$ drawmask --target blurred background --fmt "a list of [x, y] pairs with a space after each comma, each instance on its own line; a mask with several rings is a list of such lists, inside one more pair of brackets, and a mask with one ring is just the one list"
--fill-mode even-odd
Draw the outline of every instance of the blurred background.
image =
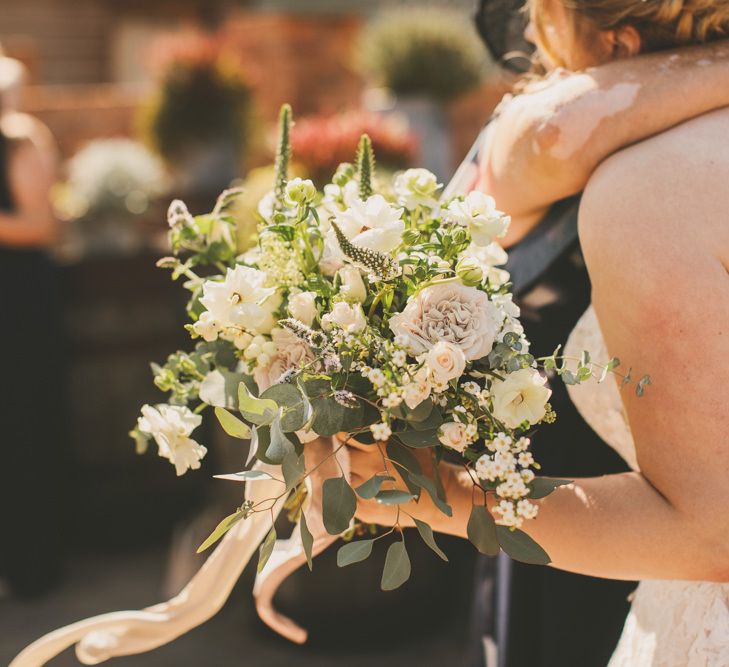
[[[233, 183], [247, 188], [236, 210], [241, 252], [250, 244], [255, 228], [252, 211], [272, 182], [273, 125], [281, 103], [292, 103], [297, 121], [293, 135], [296, 173], [326, 183], [340, 161], [351, 160], [361, 132], [371, 134], [381, 170], [425, 165], [447, 182], [510, 83], [507, 76], [490, 60], [473, 27], [474, 1], [316, 0], [0, 0], [0, 42], [6, 58], [22, 63], [20, 77], [6, 77], [2, 113], [30, 116], [39, 132], [50, 131], [58, 160], [49, 199], [61, 229], [42, 251], [52, 264], [53, 304], [28, 299], [32, 313], [54, 318], [54, 346], [33, 379], [54, 385], [51, 397], [37, 396], [35, 419], [48, 426], [34, 455], [21, 463], [0, 462], [23, 491], [21, 496], [3, 497], [4, 527], [0, 536], [0, 663], [5, 664], [25, 645], [48, 630], [99, 612], [147, 606], [175, 593], [204, 560], [194, 549], [239, 499], [235, 490], [211, 475], [240, 469], [243, 453], [213, 429], [197, 438], [210, 448], [201, 470], [176, 479], [172, 467], [153, 455], [138, 456], [128, 435], [144, 402], [156, 403], [163, 395], [153, 386], [149, 363], [185, 347], [183, 290], [153, 265], [165, 253], [165, 209], [172, 198], [184, 198], [193, 213], [208, 211], [219, 191]], [[395, 594], [378, 591], [382, 559], [339, 571], [332, 552], [317, 559], [313, 573], [299, 571], [279, 591], [279, 606], [312, 630], [309, 644], [298, 648], [272, 634], [256, 619], [250, 594], [254, 572], [249, 567], [227, 606], [215, 619], [169, 646], [115, 664], [163, 667], [191, 665], [370, 665], [458, 665], [465, 651], [473, 583], [473, 551], [467, 544], [441, 538], [452, 563], [445, 565], [414, 538], [412, 580]], [[0, 441], [6, 453], [16, 444], [0, 422]], [[77, 665], [69, 651], [50, 665]], [[12, 191], [4, 207], [12, 212]], [[24, 359], [21, 341], [14, 353]], [[16, 315], [4, 310], [6, 324]]]

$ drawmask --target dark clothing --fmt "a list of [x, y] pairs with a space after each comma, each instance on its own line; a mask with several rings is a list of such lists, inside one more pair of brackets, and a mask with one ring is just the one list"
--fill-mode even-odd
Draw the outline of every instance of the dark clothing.
[[[4, 538], [0, 542], [0, 576], [8, 580], [14, 592], [21, 595], [41, 592], [58, 577], [60, 559], [59, 488], [66, 471], [62, 467], [62, 428], [64, 392], [60, 305], [57, 273], [51, 260], [43, 250], [0, 246], [0, 347], [3, 370], [0, 382], [0, 521]], [[0, 133], [0, 212], [13, 212], [14, 204], [8, 177], [8, 142]]]
[[[627, 599], [635, 584], [598, 579], [514, 562], [511, 569], [506, 647], [501, 646], [500, 667], [602, 667], [606, 665], [619, 637], [629, 607]], [[577, 200], [559, 203], [545, 221], [509, 251], [509, 268], [515, 280], [516, 301], [521, 308], [521, 321], [532, 346], [530, 351], [537, 357], [550, 355], [559, 344], [564, 345], [577, 322], [590, 304], [591, 288], [576, 234]], [[550, 384], [553, 392], [550, 402], [557, 414], [556, 424], [542, 426], [532, 439], [535, 458], [542, 466], [541, 474], [564, 478], [591, 476], [626, 471], [628, 467], [617, 454], [596, 435], [578, 413], [560, 379], [552, 376]], [[484, 660], [482, 649], [474, 641], [474, 654], [467, 664], [471, 667], [482, 667]], [[496, 633], [492, 612], [480, 625], [480, 635]], [[495, 566], [482, 561], [479, 566], [482, 578], [491, 576]], [[552, 261], [545, 267], [544, 255], [552, 247]]]

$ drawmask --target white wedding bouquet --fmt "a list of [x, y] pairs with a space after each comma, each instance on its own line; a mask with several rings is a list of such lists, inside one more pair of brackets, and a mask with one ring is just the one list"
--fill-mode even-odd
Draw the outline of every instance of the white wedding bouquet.
[[[229, 212], [237, 191], [225, 191], [210, 214], [193, 216], [181, 201], [172, 202], [168, 215], [173, 256], [160, 261], [190, 291], [188, 331], [197, 343], [192, 351], [173, 354], [164, 366], [154, 366], [156, 386], [170, 394], [168, 404], [144, 407], [133, 435], [142, 451], [152, 439], [180, 475], [198, 467], [207, 450], [191, 436], [209, 407], [229, 435], [252, 442], [247, 467], [255, 460], [278, 467], [291, 508], [305, 501], [307, 475], [304, 453], [308, 443], [318, 438], [336, 438], [340, 449], [350, 440], [382, 449], [384, 471], [353, 490], [344, 474], [323, 481], [322, 512], [324, 525], [330, 535], [352, 533], [357, 496], [400, 507], [425, 493], [446, 516], [452, 512], [437, 472], [425, 472], [414, 450], [426, 450], [436, 463], [445, 458], [462, 463], [473, 479], [475, 501], [468, 527], [469, 538], [482, 553], [496, 555], [501, 548], [518, 560], [546, 565], [550, 558], [520, 527], [538, 514], [535, 502], [566, 481], [537, 478], [528, 435], [538, 424], [555, 420], [541, 367], [553, 368], [571, 383], [592, 376], [594, 365], [586, 354], [573, 371], [556, 355], [538, 360], [531, 356], [503, 268], [507, 256], [495, 240], [506, 233], [509, 219], [488, 195], [478, 192], [441, 201], [436, 177], [425, 169], [410, 169], [385, 182], [377, 179], [370, 139], [363, 135], [354, 164], [342, 164], [321, 193], [310, 180], [288, 179], [290, 107], [281, 111], [275, 187], [260, 203], [258, 245], [240, 256], [236, 251], [235, 223]], [[387, 558], [382, 588], [395, 588], [406, 580], [410, 570], [403, 540], [391, 544], [400, 558]], [[200, 549], [207, 548], [235, 524], [266, 508], [246, 501], [219, 525]], [[342, 546], [338, 561], [343, 566], [369, 556], [373, 540], [356, 540]], [[271, 474], [255, 467], [222, 477], [252, 483]], [[428, 524], [414, 521], [424, 541], [445, 560]], [[260, 548], [259, 571], [265, 564], [277, 536], [274, 528]], [[311, 563], [311, 535], [300, 513], [302, 543]], [[391, 470], [397, 470], [408, 490], [394, 489]], [[486, 496], [494, 495], [493, 515], [486, 508]]]

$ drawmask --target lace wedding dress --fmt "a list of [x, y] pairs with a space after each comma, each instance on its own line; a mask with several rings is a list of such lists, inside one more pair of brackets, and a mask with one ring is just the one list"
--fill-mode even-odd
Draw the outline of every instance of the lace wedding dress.
[[[641, 582], [637, 587], [621, 638], [608, 667], [729, 667], [729, 584], [653, 580]], [[572, 400], [584, 418], [603, 440], [615, 449], [633, 469], [637, 469], [635, 448], [616, 382], [609, 378], [603, 385], [591, 382], [569, 388]], [[595, 313], [591, 306], [577, 324], [566, 347], [566, 356], [579, 356], [583, 350], [589, 350], [594, 359], [607, 359], [608, 355]]]

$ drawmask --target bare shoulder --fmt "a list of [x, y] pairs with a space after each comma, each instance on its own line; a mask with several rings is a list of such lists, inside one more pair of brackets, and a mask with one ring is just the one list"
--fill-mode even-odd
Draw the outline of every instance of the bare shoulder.
[[47, 174], [49, 178], [54, 178], [58, 162], [57, 148], [54, 138], [47, 126], [35, 117], [22, 113], [15, 112], [3, 114], [0, 118], [0, 130], [10, 143], [11, 158], [14, 163], [14, 172], [29, 172], [38, 175]]

